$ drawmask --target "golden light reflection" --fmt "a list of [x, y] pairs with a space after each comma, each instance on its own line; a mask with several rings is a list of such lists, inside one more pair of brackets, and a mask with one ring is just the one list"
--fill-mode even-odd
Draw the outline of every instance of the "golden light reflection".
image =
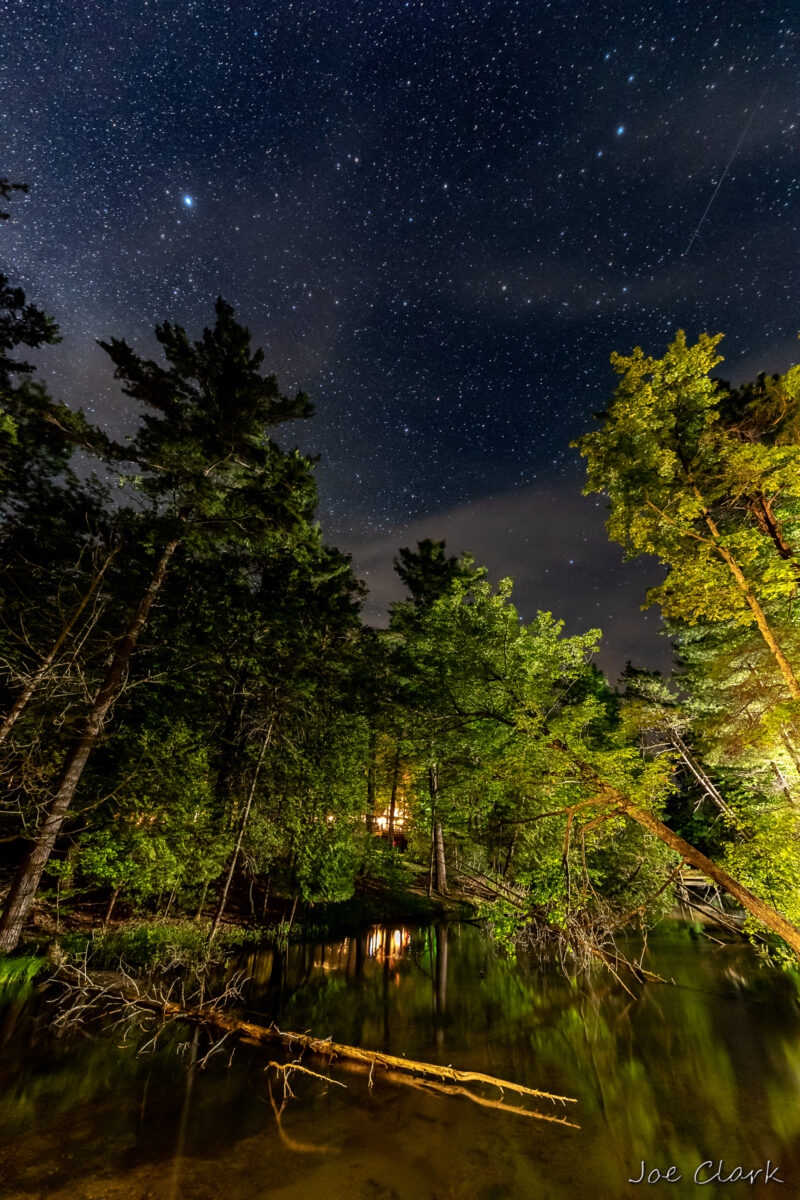
[[367, 940], [367, 956], [380, 961], [392, 961], [403, 957], [409, 949], [411, 942], [411, 936], [409, 930], [403, 927], [392, 930], [382, 927], [377, 927], [369, 933]]

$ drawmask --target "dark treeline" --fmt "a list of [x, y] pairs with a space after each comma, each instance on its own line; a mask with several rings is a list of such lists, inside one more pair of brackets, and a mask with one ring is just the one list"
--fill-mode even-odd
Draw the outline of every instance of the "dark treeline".
[[548, 613], [523, 625], [513, 607], [509, 580], [494, 586], [468, 555], [450, 556], [440, 541], [399, 550], [396, 566], [408, 592], [384, 632], [365, 626], [358, 615], [363, 592], [346, 556], [325, 544], [315, 521], [314, 463], [286, 444], [280, 426], [313, 415], [305, 395], [284, 396], [229, 305], [218, 299], [213, 324], [194, 342], [180, 326], [159, 326], [160, 362], [144, 359], [123, 341], [101, 342], [117, 380], [141, 419], [137, 434], [122, 446], [35, 383], [25, 355], [58, 336], [54, 324], [0, 276], [0, 589], [0, 771], [3, 783], [0, 833], [7, 886], [0, 927], [0, 949], [14, 950], [38, 904], [78, 904], [87, 897], [113, 912], [203, 917], [213, 934], [234, 893], [239, 915], [255, 924], [268, 920], [270, 895], [306, 902], [347, 899], [365, 879], [386, 888], [402, 877], [441, 895], [469, 890], [495, 896], [491, 916], [500, 935], [532, 930], [578, 962], [605, 952], [618, 928], [659, 917], [672, 903], [671, 883], [682, 860], [710, 875], [798, 952], [798, 722], [797, 525], [800, 386], [797, 370], [736, 391], [712, 379], [715, 340], [676, 341], [663, 360], [617, 359], [621, 384], [599, 430], [582, 440], [591, 485], [611, 498], [610, 533], [634, 553], [656, 553], [670, 569], [657, 593], [680, 657], [676, 684], [631, 667], [615, 691], [591, 662], [599, 632], [569, 638]]

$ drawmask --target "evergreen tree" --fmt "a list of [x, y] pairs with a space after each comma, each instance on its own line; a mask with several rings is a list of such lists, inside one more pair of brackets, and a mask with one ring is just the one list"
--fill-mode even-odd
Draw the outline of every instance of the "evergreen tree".
[[30, 849], [15, 876], [0, 919], [0, 950], [14, 949], [43, 872], [90, 755], [121, 692], [139, 636], [166, 579], [172, 557], [179, 548], [209, 561], [246, 541], [274, 541], [309, 519], [315, 498], [310, 463], [295, 453], [284, 453], [269, 436], [270, 430], [283, 421], [310, 416], [310, 404], [302, 393], [291, 399], [281, 394], [274, 376], [260, 375], [263, 351], [251, 351], [249, 331], [235, 321], [232, 308], [219, 298], [215, 325], [192, 344], [183, 328], [165, 324], [156, 330], [168, 366], [138, 357], [123, 340], [101, 343], [112, 359], [125, 392], [144, 407], [143, 425], [125, 457], [137, 468], [130, 483], [150, 503], [144, 517], [152, 560], [138, 599], [118, 635], [107, 670], [68, 751]]
[[401, 549], [394, 561], [395, 570], [409, 591], [412, 604], [419, 608], [424, 608], [459, 584], [485, 575], [484, 571], [476, 569], [471, 555], [463, 553], [458, 556], [446, 556], [446, 542], [424, 539], [417, 543], [417, 549], [413, 551], [406, 547]]

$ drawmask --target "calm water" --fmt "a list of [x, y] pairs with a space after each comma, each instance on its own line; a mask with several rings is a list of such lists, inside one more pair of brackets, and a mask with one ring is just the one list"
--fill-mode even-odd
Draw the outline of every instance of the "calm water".
[[[340, 1200], [541, 1200], [583, 1197], [601, 1200], [642, 1196], [800, 1196], [800, 1009], [797, 988], [789, 978], [762, 967], [747, 948], [695, 941], [669, 924], [651, 943], [648, 966], [675, 980], [676, 986], [637, 986], [635, 1000], [607, 975], [572, 982], [523, 960], [511, 964], [472, 926], [378, 930], [336, 943], [254, 954], [244, 964], [252, 980], [245, 991], [249, 1011], [289, 1029], [492, 1074], [577, 1098], [568, 1115], [582, 1126], [572, 1130], [377, 1079], [371, 1091], [363, 1074], [335, 1067], [330, 1074], [347, 1088], [296, 1075], [279, 1123], [270, 1101], [264, 1052], [224, 1047], [200, 1068], [208, 1044], [201, 1035], [174, 1027], [146, 1054], [136, 1054], [143, 1039], [122, 1027], [93, 1036], [54, 1037], [41, 998], [0, 1007], [0, 1196], [68, 1200], [257, 1200]], [[757, 1169], [770, 1160], [785, 1184], [693, 1183], [694, 1170], [706, 1159], [730, 1172]], [[645, 1160], [647, 1170], [675, 1165], [682, 1182], [632, 1185]], [[282, 1098], [282, 1085], [272, 1083], [276, 1105]]]

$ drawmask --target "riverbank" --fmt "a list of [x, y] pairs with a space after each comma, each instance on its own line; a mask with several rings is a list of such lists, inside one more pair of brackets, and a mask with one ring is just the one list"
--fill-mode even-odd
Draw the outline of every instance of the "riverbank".
[[[228, 961], [241, 952], [270, 948], [284, 950], [290, 945], [306, 942], [325, 942], [376, 926], [421, 926], [447, 921], [475, 920], [491, 890], [476, 894], [474, 878], [471, 891], [452, 890], [446, 895], [428, 894], [427, 881], [416, 871], [395, 871], [389, 880], [362, 875], [356, 881], [357, 892], [347, 900], [311, 903], [279, 889], [267, 894], [268, 904], [254, 905], [252, 891], [241, 883], [230, 890], [226, 912], [211, 935], [219, 900], [212, 895], [200, 910], [189, 914], [168, 903], [165, 911], [116, 907], [112, 919], [108, 920], [108, 896], [102, 891], [70, 897], [68, 904], [57, 894], [45, 895], [36, 904], [16, 957], [48, 967], [85, 961], [92, 970], [117, 970], [122, 964], [126, 970], [144, 974], [159, 970], [192, 971]], [[718, 898], [701, 891], [676, 905], [671, 914], [682, 923], [692, 924], [702, 937], [706, 928], [714, 927], [713, 940], [741, 940], [744, 911], [726, 909]]]
[[[596, 970], [573, 980], [531, 955], [506, 956], [482, 930], [465, 923], [343, 932], [342, 937], [245, 952], [226, 975], [245, 969], [238, 1006], [243, 1019], [396, 1056], [483, 1073], [577, 1099], [566, 1114], [581, 1130], [544, 1123], [417, 1086], [398, 1086], [386, 1076], [306, 1058], [287, 1095], [280, 1072], [265, 1073], [266, 1062], [285, 1056], [179, 1022], [141, 1028], [133, 1012], [84, 1015], [80, 1029], [55, 1027], [51, 990], [32, 985], [27, 997], [0, 995], [0, 1033], [5, 1038], [0, 1114], [6, 1138], [4, 1194], [19, 1200], [38, 1194], [57, 1200], [125, 1200], [133, 1194], [159, 1200], [249, 1200], [257, 1193], [293, 1200], [312, 1195], [411, 1200], [445, 1194], [456, 1200], [528, 1200], [532, 1195], [564, 1200], [582, 1194], [613, 1200], [628, 1196], [641, 1162], [675, 1164], [690, 1194], [693, 1171], [704, 1158], [746, 1164], [770, 1159], [790, 1185], [800, 1180], [796, 1070], [800, 1039], [796, 981], [768, 967], [743, 943], [720, 945], [688, 926], [665, 919], [649, 937], [648, 966], [678, 986], [642, 983], [629, 992], [610, 974]], [[496, 1101], [496, 1088], [480, 1095]]]
[[116, 967], [121, 961], [132, 969], [144, 971], [165, 967], [190, 968], [227, 957], [245, 948], [282, 947], [301, 942], [330, 938], [384, 923], [425, 925], [442, 919], [465, 920], [475, 916], [475, 905], [464, 895], [430, 896], [417, 887], [383, 888], [373, 884], [360, 888], [360, 894], [339, 902], [308, 904], [289, 896], [273, 895], [268, 912], [258, 921], [242, 902], [232, 904], [214, 937], [210, 937], [213, 914], [211, 907], [194, 917], [130, 912], [106, 923], [102, 920], [103, 904], [89, 900], [65, 910], [48, 903], [39, 903], [14, 959], [60, 962], [85, 958], [95, 968]]

